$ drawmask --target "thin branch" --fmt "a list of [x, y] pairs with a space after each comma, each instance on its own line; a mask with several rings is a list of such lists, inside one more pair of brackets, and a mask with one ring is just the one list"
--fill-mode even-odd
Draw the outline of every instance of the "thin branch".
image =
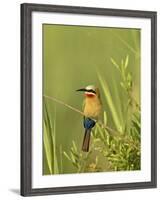
[[[84, 113], [79, 110], [68, 104], [63, 102], [63, 101], [56, 99], [58, 98], [47, 96], [48, 95], [43, 95], [44, 97], [51, 100], [63, 105], [76, 112], [82, 115], [83, 116], [85, 116]], [[115, 132], [119, 133], [119, 132], [114, 130], [109, 127], [104, 125], [101, 121], [98, 121], [94, 119], [91, 119], [95, 121], [104, 128], [108, 129], [109, 131], [113, 132], [117, 133]]]
[[46, 98], [52, 100], [67, 107], [76, 112], [84, 116], [85, 116], [84, 113], [77, 109], [73, 107], [68, 104], [67, 104], [62, 101], [57, 99], [58, 98], [48, 96], [46, 95], [42, 95]]
[[[83, 116], [85, 116], [85, 114], [79, 110], [68, 104], [63, 102], [63, 101], [60, 100], [54, 97], [46, 96], [48, 95], [43, 95], [44, 97], [55, 102], [65, 106], [74, 111], [82, 115]], [[98, 124], [99, 125], [103, 128], [108, 130], [113, 133], [114, 133], [114, 135], [119, 137], [123, 139], [122, 137], [122, 133], [113, 129], [106, 125], [101, 122], [100, 120], [98, 121], [94, 119], [91, 119], [97, 122]], [[126, 141], [130, 143], [133, 147], [137, 148], [136, 145], [135, 146], [131, 140], [128, 140], [124, 138], [124, 141]]]

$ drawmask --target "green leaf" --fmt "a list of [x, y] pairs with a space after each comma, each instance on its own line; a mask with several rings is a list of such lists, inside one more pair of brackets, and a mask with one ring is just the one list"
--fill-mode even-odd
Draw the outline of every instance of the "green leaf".
[[45, 107], [44, 112], [45, 112], [44, 115], [46, 130], [46, 137], [44, 132], [45, 142], [47, 139], [48, 143], [47, 143], [50, 148], [50, 153], [48, 150], [47, 154], [50, 154], [45, 156], [50, 157], [51, 157], [50, 162], [51, 164], [50, 168], [52, 168], [52, 174], [59, 174], [59, 169], [57, 157], [56, 150], [56, 110], [54, 113], [54, 118], [53, 116], [54, 124], [54, 128], [52, 125], [50, 114], [47, 108], [47, 104], [48, 103], [44, 102], [44, 109]]
[[128, 73], [127, 77], [127, 81], [130, 82], [132, 81], [132, 77], [130, 73]]
[[120, 67], [112, 57], [111, 60], [111, 61], [114, 66], [118, 69], [120, 69]]
[[66, 158], [70, 161], [72, 160], [66, 152], [64, 151], [63, 153]]
[[129, 55], [127, 55], [125, 61], [124, 69], [125, 68], [126, 69], [128, 65], [129, 61]]
[[103, 132], [104, 130], [98, 125], [97, 124], [98, 130], [99, 132], [102, 140], [104, 140], [104, 136]]
[[57, 157], [56, 150], [56, 112], [55, 110], [54, 124], [54, 128], [52, 136], [53, 134], [53, 149], [54, 163], [54, 174], [59, 174], [59, 170]]
[[106, 82], [103, 78], [99, 73], [97, 73], [99, 80], [103, 90], [105, 96], [106, 102], [109, 106], [110, 110], [112, 114], [113, 120], [117, 128], [117, 130], [121, 130], [121, 124], [119, 119], [118, 116], [116, 109], [114, 105], [112, 97], [110, 91]]
[[125, 90], [126, 90], [126, 88], [123, 82], [120, 82], [121, 87]]
[[77, 152], [77, 148], [75, 143], [76, 142], [72, 141], [73, 147], [74, 152]]
[[44, 130], [43, 128], [44, 132], [44, 148], [47, 160], [48, 167], [51, 175], [52, 173], [52, 150], [50, 144], [49, 138], [47, 132], [46, 126], [44, 122], [43, 126]]
[[104, 113], [104, 124], [107, 125], [107, 114], [105, 110]]

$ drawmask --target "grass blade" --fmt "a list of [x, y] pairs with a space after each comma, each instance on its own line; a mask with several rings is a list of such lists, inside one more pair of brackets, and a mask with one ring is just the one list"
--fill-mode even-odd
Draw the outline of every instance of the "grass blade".
[[52, 174], [52, 151], [51, 150], [49, 138], [47, 133], [47, 129], [45, 124], [45, 122], [43, 126], [44, 134], [44, 148], [46, 156], [48, 168], [49, 168], [50, 174]]
[[59, 174], [59, 170], [57, 157], [56, 150], [56, 112], [55, 110], [55, 114], [54, 117], [55, 115], [54, 120], [54, 127], [52, 137], [53, 135], [53, 148], [54, 146], [53, 150], [54, 164], [54, 174]]
[[106, 82], [103, 78], [99, 73], [97, 73], [100, 83], [102, 87], [102, 89], [104, 93], [106, 101], [110, 108], [110, 110], [112, 114], [113, 120], [117, 128], [117, 130], [121, 131], [122, 127], [119, 119], [117, 113], [115, 106], [114, 106], [112, 97], [110, 91]]

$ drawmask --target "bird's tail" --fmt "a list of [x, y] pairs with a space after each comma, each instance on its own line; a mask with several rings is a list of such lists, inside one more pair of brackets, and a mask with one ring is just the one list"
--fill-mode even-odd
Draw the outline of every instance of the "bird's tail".
[[85, 129], [85, 132], [82, 146], [82, 151], [87, 152], [89, 151], [90, 135], [91, 129]]

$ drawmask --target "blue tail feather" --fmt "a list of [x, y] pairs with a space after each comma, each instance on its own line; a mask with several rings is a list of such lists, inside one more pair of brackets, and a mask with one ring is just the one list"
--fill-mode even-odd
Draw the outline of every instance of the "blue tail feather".
[[93, 120], [89, 118], [84, 117], [84, 122], [83, 122], [85, 130], [84, 138], [83, 141], [82, 150], [86, 152], [90, 151], [89, 150], [90, 136], [92, 128], [95, 126], [96, 122]]

